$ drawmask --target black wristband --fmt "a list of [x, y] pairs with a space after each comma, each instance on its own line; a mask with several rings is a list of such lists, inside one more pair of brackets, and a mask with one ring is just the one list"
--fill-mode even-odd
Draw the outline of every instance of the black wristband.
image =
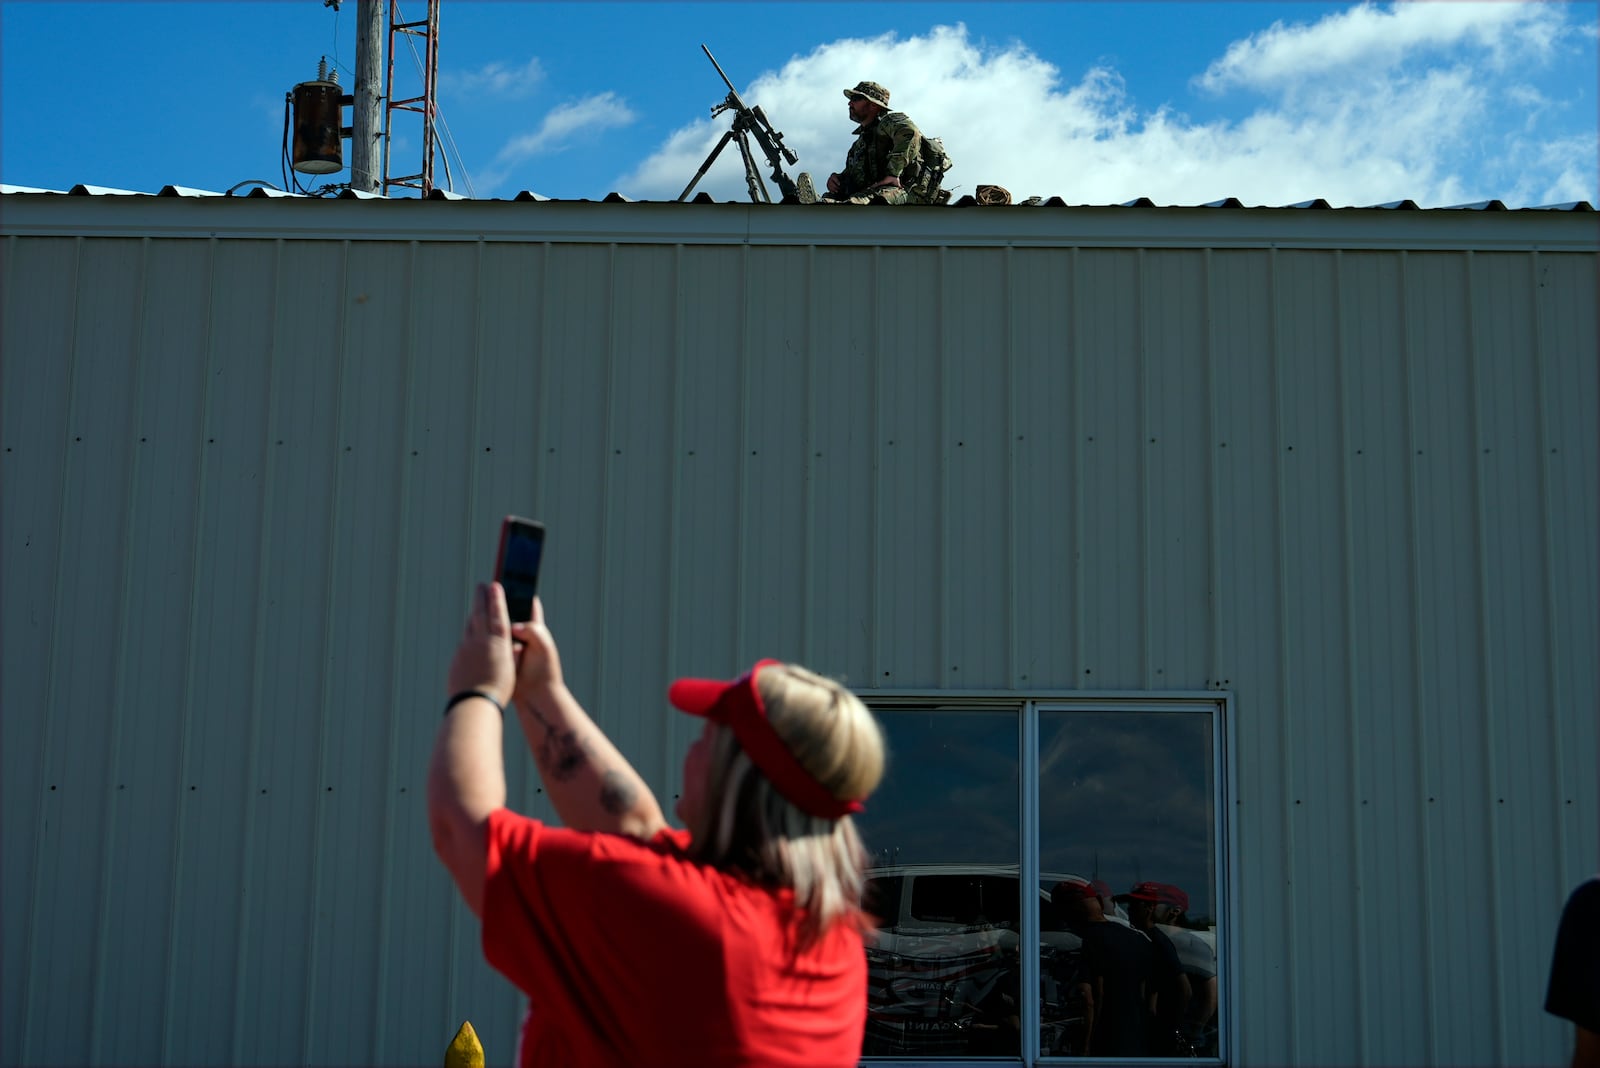
[[446, 716], [458, 704], [466, 700], [474, 698], [480, 698], [494, 705], [503, 717], [507, 708], [483, 690], [469, 689], [455, 694], [449, 698], [444, 710]]

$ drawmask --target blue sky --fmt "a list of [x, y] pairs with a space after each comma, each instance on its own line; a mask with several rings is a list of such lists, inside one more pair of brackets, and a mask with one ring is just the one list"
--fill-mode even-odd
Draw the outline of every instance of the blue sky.
[[[1322, 196], [1337, 206], [1411, 199], [1427, 207], [1500, 198], [1512, 207], [1600, 199], [1597, 3], [1443, 1], [1401, 4], [1243, 3], [537, 3], [442, 0], [439, 92], [452, 190], [480, 197], [509, 197], [524, 189], [552, 197], [597, 199], [614, 190], [639, 199], [675, 199], [727, 126], [708, 112], [726, 91], [698, 47], [706, 42], [749, 102], [761, 105], [801, 158], [797, 168], [823, 175], [839, 167], [851, 136], [840, 89], [865, 77], [881, 82], [925, 131], [943, 137], [957, 164], [947, 183], [959, 193], [993, 182], [1021, 196], [1060, 195], [1070, 203], [1118, 203], [1144, 195], [1161, 204], [1196, 204], [1235, 195], [1247, 204], [1286, 204]], [[0, 183], [62, 190], [79, 183], [153, 192], [168, 184], [221, 191], [253, 178], [280, 186], [285, 92], [315, 75], [323, 55], [353, 84], [356, 1], [134, 3], [7, 0], [0, 4]], [[698, 188], [720, 199], [747, 199], [737, 153], [729, 149]], [[420, 170], [421, 120], [404, 115], [395, 123], [394, 172]], [[409, 51], [397, 57], [397, 92], [418, 93], [421, 81]], [[424, 0], [402, 0], [405, 17], [422, 18]], [[347, 172], [301, 182], [347, 182]]]

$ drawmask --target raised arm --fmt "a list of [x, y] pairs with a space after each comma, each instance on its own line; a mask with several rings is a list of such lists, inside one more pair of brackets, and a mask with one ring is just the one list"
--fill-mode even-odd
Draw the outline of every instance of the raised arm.
[[583, 709], [564, 684], [558, 650], [544, 619], [542, 602], [536, 597], [532, 622], [512, 625], [512, 636], [521, 646], [514, 700], [522, 727], [546, 792], [564, 824], [569, 828], [650, 837], [667, 826], [660, 805], [644, 781]]
[[503, 591], [496, 583], [477, 587], [464, 632], [451, 663], [447, 691], [452, 697], [436, 737], [427, 780], [428, 819], [435, 849], [473, 913], [482, 917], [488, 816], [506, 803], [500, 707], [509, 699], [515, 678], [510, 628]]

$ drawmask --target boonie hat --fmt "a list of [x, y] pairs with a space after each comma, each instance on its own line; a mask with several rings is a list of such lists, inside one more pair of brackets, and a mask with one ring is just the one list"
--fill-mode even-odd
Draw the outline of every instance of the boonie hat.
[[799, 762], [771, 724], [755, 681], [757, 673], [768, 666], [781, 666], [778, 660], [761, 659], [742, 677], [729, 681], [685, 677], [670, 684], [669, 701], [677, 709], [729, 727], [750, 759], [785, 799], [810, 815], [832, 819], [865, 810], [860, 799], [838, 800]]
[[890, 91], [878, 83], [870, 81], [861, 81], [853, 88], [843, 90], [843, 94], [848, 98], [861, 97], [886, 109], [889, 108]]

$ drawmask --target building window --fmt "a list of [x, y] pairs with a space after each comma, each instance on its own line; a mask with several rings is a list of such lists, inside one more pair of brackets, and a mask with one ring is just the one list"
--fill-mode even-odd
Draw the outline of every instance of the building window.
[[866, 696], [887, 731], [891, 763], [884, 783], [858, 822], [873, 857], [867, 905], [881, 925], [869, 955], [869, 1014], [863, 1054], [903, 1059], [1018, 1057], [1030, 1059], [1198, 1056], [1220, 1060], [1226, 1053], [1225, 924], [1225, 694], [1055, 699]]

